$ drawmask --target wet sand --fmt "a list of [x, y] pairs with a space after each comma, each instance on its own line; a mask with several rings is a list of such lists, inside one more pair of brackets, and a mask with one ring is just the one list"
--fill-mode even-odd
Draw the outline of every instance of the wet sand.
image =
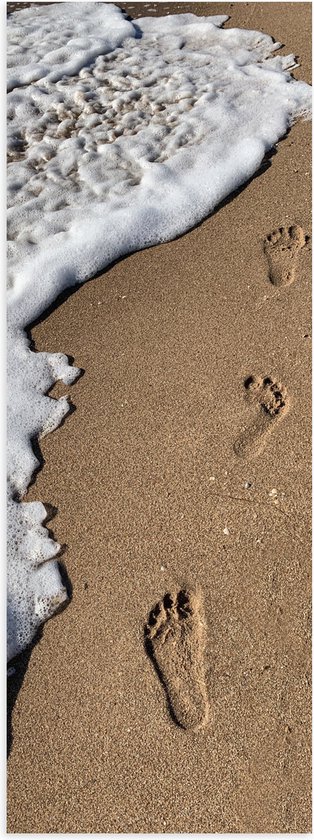
[[[31, 330], [36, 349], [67, 352], [85, 373], [69, 391], [75, 410], [58, 430], [40, 442], [44, 464], [27, 496], [58, 508], [49, 524], [58, 542], [68, 545], [62, 558], [73, 590], [68, 608], [47, 623], [33, 650], [18, 660], [16, 677], [11, 682], [12, 742], [8, 766], [8, 831], [21, 833], [306, 832], [311, 831], [311, 696], [310, 692], [311, 500], [311, 264], [310, 241], [300, 248], [311, 229], [311, 124], [305, 121], [294, 126], [255, 179], [194, 230], [170, 243], [131, 255], [72, 294]], [[192, 12], [231, 15], [227, 25], [263, 30], [285, 44], [284, 52], [298, 54], [301, 66], [293, 75], [310, 82], [311, 3], [196, 3]], [[296, 252], [293, 277], [286, 274], [289, 234]], [[123, 5], [132, 16], [146, 14], [154, 3]], [[163, 11], [191, 10], [190, 4], [165, 4]], [[280, 244], [266, 237], [284, 227]], [[66, 389], [58, 383], [52, 394], [59, 397]]]

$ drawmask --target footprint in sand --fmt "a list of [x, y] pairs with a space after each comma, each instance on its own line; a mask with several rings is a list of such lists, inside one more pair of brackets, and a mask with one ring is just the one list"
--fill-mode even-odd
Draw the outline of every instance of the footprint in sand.
[[264, 251], [268, 261], [269, 273], [270, 282], [275, 286], [288, 286], [295, 280], [295, 271], [299, 252], [307, 243], [309, 239], [304, 233], [301, 227], [295, 225], [288, 227], [280, 227], [272, 233], [267, 236], [264, 242]]
[[244, 385], [246, 392], [248, 398], [255, 402], [258, 408], [258, 414], [255, 421], [244, 431], [236, 441], [234, 445], [234, 449], [237, 455], [244, 457], [259, 452], [267, 435], [284, 415], [288, 407], [288, 401], [286, 389], [275, 381], [270, 377], [258, 377], [250, 376], [245, 380]]
[[197, 594], [182, 590], [175, 595], [167, 593], [162, 601], [157, 604], [151, 612], [145, 630], [146, 649], [152, 659], [159, 677], [165, 689], [172, 717], [183, 729], [195, 731], [204, 727], [209, 719], [209, 707], [206, 690], [204, 667], [204, 655], [206, 636], [201, 600]]

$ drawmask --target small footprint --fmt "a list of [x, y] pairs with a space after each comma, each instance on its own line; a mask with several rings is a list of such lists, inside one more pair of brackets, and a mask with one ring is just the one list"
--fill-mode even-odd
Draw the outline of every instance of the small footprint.
[[294, 281], [297, 258], [300, 251], [309, 241], [309, 237], [305, 235], [303, 229], [297, 225], [293, 225], [289, 227], [280, 227], [272, 233], [268, 235], [264, 241], [264, 251], [268, 261], [269, 271], [269, 280], [275, 286], [288, 286]]
[[259, 452], [264, 442], [265, 437], [278, 421], [283, 417], [287, 410], [288, 406], [288, 401], [286, 389], [275, 381], [270, 377], [258, 377], [250, 376], [245, 380], [244, 385], [246, 391], [247, 397], [253, 400], [257, 405], [259, 409], [256, 420], [244, 431], [236, 441], [234, 445], [234, 450], [237, 455], [244, 457]]
[[159, 677], [165, 689], [172, 717], [178, 725], [187, 730], [198, 730], [204, 727], [209, 719], [209, 707], [205, 683], [204, 662], [204, 654], [206, 638], [205, 625], [200, 597], [194, 593], [182, 590], [175, 595], [167, 593], [151, 612], [145, 630], [146, 649], [152, 659]]

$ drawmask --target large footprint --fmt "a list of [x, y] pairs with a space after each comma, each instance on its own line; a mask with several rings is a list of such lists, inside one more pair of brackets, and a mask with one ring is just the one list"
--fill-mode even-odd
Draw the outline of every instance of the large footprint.
[[164, 598], [151, 612], [145, 630], [146, 648], [153, 661], [158, 674], [165, 689], [172, 716], [176, 723], [186, 730], [197, 730], [203, 728], [209, 719], [209, 707], [205, 683], [204, 662], [204, 652], [206, 639], [205, 626], [200, 597], [194, 593], [182, 590], [176, 595], [166, 594]]
[[295, 224], [289, 227], [280, 227], [272, 233], [267, 236], [264, 242], [264, 251], [268, 261], [269, 273], [269, 278], [271, 283], [276, 286], [288, 286], [294, 281], [297, 258], [300, 251], [308, 242], [308, 238], [304, 233], [303, 229]]
[[248, 398], [252, 399], [257, 405], [258, 409], [258, 413], [255, 420], [240, 436], [236, 441], [234, 445], [234, 449], [237, 455], [244, 457], [248, 455], [254, 454], [260, 451], [265, 440], [266, 435], [273, 429], [275, 424], [283, 417], [288, 407], [288, 401], [286, 389], [275, 381], [270, 377], [258, 377], [250, 376], [245, 380], [244, 385]]

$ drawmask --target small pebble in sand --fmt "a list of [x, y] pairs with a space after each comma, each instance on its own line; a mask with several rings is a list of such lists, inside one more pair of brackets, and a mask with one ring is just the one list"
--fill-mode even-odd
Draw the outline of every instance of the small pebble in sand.
[[228, 527], [225, 527], [223, 530], [223, 534], [227, 536], [231, 535], [230, 534], [230, 532], [228, 528]]
[[275, 505], [278, 505], [278, 491], [274, 488], [269, 492], [269, 496]]
[[160, 571], [165, 571], [165, 568], [162, 564], [160, 568], [162, 570]]
[[214, 476], [210, 476], [209, 479], [209, 481], [214, 482], [215, 481], [215, 477]]
[[244, 488], [247, 489], [251, 488], [252, 487], [252, 483], [248, 481], [245, 481], [244, 484]]

